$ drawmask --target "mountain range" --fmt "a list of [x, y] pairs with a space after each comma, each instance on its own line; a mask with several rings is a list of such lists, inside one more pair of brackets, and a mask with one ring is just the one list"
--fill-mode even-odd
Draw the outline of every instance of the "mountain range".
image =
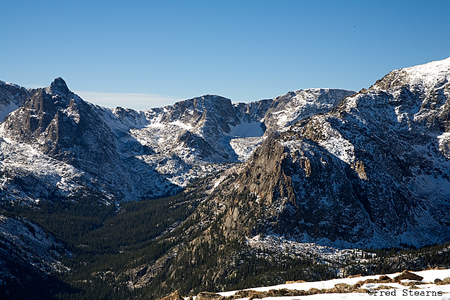
[[57, 78], [48, 88], [28, 90], [13, 84], [1, 83], [0, 109], [3, 115], [16, 108], [13, 112], [4, 117], [0, 127], [1, 141], [2, 169], [7, 175], [2, 188], [4, 199], [32, 202], [41, 199], [65, 198], [92, 190], [101, 195], [106, 202], [117, 203], [125, 201], [154, 198], [178, 192], [192, 180], [218, 170], [227, 169], [226, 164], [244, 161], [261, 142], [266, 131], [281, 128], [311, 114], [327, 111], [345, 97], [353, 93], [349, 91], [324, 89], [298, 91], [273, 99], [247, 103], [232, 104], [231, 100], [218, 96], [208, 95], [179, 102], [174, 105], [142, 111], [120, 108], [110, 109], [86, 102], [69, 90], [63, 79]]
[[[38, 213], [40, 220], [28, 211], [25, 217], [12, 206], [35, 207], [70, 203], [114, 208], [111, 216], [101, 222], [90, 235], [109, 234], [104, 224], [109, 220], [116, 220], [138, 201], [157, 208], [156, 204], [170, 207], [161, 214], [171, 214], [180, 208], [180, 215], [154, 224], [157, 232], [145, 247], [164, 250], [150, 259], [143, 255], [125, 268], [115, 271], [115, 280], [123, 282], [131, 289], [188, 290], [180, 281], [190, 269], [193, 274], [205, 274], [194, 285], [206, 287], [234, 282], [238, 276], [236, 258], [269, 250], [274, 243], [283, 248], [330, 247], [325, 249], [416, 247], [443, 244], [449, 241], [450, 185], [450, 59], [392, 71], [367, 89], [358, 92], [334, 89], [297, 90], [275, 98], [245, 103], [232, 103], [230, 99], [214, 95], [207, 95], [179, 102], [173, 105], [141, 111], [119, 108], [111, 109], [86, 102], [70, 90], [62, 78], [57, 78], [46, 88], [30, 89], [0, 81], [0, 198], [3, 206], [2, 223], [18, 222], [36, 233], [42, 225], [49, 233], [41, 240], [46, 250], [50, 240], [55, 254], [51, 260], [43, 251], [33, 255], [46, 266], [55, 265], [61, 273], [63, 257], [71, 256], [67, 238], [44, 220], [46, 214]], [[23, 245], [11, 241], [11, 235], [5, 228], [1, 241], [4, 249], [25, 249]], [[8, 266], [4, 278], [18, 278]], [[298, 256], [303, 258], [308, 250], [302, 250]], [[22, 265], [31, 268], [30, 263], [25, 261]], [[50, 272], [41, 266], [41, 272]]]

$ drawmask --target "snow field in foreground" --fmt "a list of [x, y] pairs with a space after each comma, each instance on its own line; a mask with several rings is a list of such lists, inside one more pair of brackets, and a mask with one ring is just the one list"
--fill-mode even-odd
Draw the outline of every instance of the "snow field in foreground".
[[[319, 294], [307, 296], [268, 297], [263, 300], [291, 300], [306, 299], [310, 300], [335, 299], [416, 299], [441, 299], [450, 300], [450, 285], [438, 285], [434, 284], [434, 280], [438, 278], [442, 280], [447, 277], [450, 277], [450, 269], [443, 270], [431, 270], [411, 272], [423, 277], [422, 282], [431, 283], [418, 285], [412, 289], [410, 287], [401, 285], [397, 283], [365, 283], [360, 289], [367, 289], [372, 291], [372, 293], [353, 293]], [[328, 289], [332, 288], [337, 284], [343, 283], [353, 285], [360, 281], [364, 281], [367, 279], [378, 279], [380, 275], [336, 279], [324, 281], [312, 282], [290, 283], [267, 287], [251, 288], [247, 290], [260, 291], [264, 291], [284, 289], [293, 290], [302, 290], [306, 291], [311, 288], [322, 289]], [[238, 291], [231, 291], [229, 292], [221, 292], [220, 295], [225, 296], [233, 296]], [[395, 289], [387, 289], [375, 290], [379, 285], [395, 287]], [[387, 274], [391, 279], [402, 273]], [[410, 280], [402, 280], [403, 284]]]

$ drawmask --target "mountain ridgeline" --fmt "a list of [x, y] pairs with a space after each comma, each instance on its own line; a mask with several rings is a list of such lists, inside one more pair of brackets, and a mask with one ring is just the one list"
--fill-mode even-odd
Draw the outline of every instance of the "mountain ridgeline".
[[[86, 270], [77, 269], [66, 282], [83, 291], [93, 291], [96, 285], [78, 284], [87, 277], [112, 287], [127, 290], [123, 298], [146, 294], [157, 298], [177, 289], [187, 294], [205, 290], [226, 289], [250, 282], [264, 284], [267, 273], [276, 272], [275, 278], [286, 279], [293, 274], [282, 270], [283, 266], [302, 276], [335, 276], [342, 266], [335, 260], [326, 267], [304, 251], [294, 255], [287, 250], [310, 245], [310, 249], [387, 248], [404, 248], [443, 244], [450, 240], [449, 220], [450, 208], [450, 59], [393, 71], [367, 89], [357, 92], [333, 89], [298, 90], [276, 98], [246, 103], [234, 103], [220, 96], [208, 95], [179, 102], [170, 106], [139, 111], [121, 108], [109, 109], [85, 101], [69, 90], [63, 79], [57, 78], [48, 88], [28, 89], [0, 81], [0, 110], [3, 120], [0, 125], [0, 193], [5, 220], [42, 226], [49, 232], [43, 243], [50, 239], [61, 270], [61, 261], [68, 265], [91, 261]], [[55, 225], [69, 215], [76, 220], [81, 220], [79, 232]], [[346, 261], [346, 270], [371, 271], [372, 266], [361, 267], [361, 261], [353, 257], [353, 265]], [[117, 263], [108, 263], [98, 257], [100, 253]], [[269, 253], [278, 257], [264, 264]], [[274, 240], [281, 246], [274, 251]]]
[[[111, 109], [94, 105], [85, 101], [69, 90], [63, 79], [58, 78], [47, 88], [29, 90], [10, 84], [2, 83], [3, 89], [1, 103], [5, 112], [16, 106], [21, 106], [4, 118], [0, 126], [2, 154], [5, 158], [3, 168], [6, 175], [3, 191], [5, 198], [33, 203], [38, 199], [62, 199], [91, 192], [101, 195], [105, 202], [116, 203], [124, 201], [155, 198], [176, 193], [192, 180], [225, 168], [223, 164], [239, 162], [247, 158], [262, 141], [265, 131], [279, 125], [273, 119], [283, 114], [282, 110], [275, 115], [272, 111], [288, 105], [287, 99], [297, 99], [301, 102], [294, 113], [289, 110], [284, 119], [294, 121], [313, 112], [323, 112], [353, 92], [338, 90], [311, 90], [294, 92], [278, 98], [250, 103], [232, 104], [230, 100], [219, 96], [208, 95], [179, 102], [171, 106], [140, 111], [120, 108]], [[327, 98], [323, 103], [314, 101], [320, 98]], [[33, 192], [28, 189], [29, 185], [35, 185]], [[12, 189], [19, 191], [13, 196]]]

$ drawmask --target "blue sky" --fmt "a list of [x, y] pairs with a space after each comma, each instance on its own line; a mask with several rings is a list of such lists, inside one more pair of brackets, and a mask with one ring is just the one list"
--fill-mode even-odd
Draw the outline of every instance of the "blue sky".
[[48, 86], [55, 77], [63, 77], [71, 90], [78, 92], [85, 100], [111, 107], [119, 106], [142, 109], [159, 106], [205, 94], [216, 94], [230, 98], [234, 102], [245, 102], [274, 97], [293, 90], [320, 87], [358, 90], [368, 87], [391, 70], [447, 58], [450, 54], [450, 0], [331, 1], [243, 0], [202, 1], [198, 0], [124, 1], [35, 1], [2, 1], [0, 9], [0, 80], [30, 87]]

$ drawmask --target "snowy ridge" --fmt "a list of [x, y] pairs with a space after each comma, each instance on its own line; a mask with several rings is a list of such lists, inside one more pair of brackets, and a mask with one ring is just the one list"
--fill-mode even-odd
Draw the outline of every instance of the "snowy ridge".
[[265, 120], [269, 127], [272, 127], [277, 130], [286, 130], [297, 121], [316, 114], [328, 112], [346, 97], [356, 93], [352, 91], [333, 89], [306, 89], [304, 90], [298, 90], [275, 98], [273, 104], [265, 116]]
[[448, 82], [450, 78], [450, 58], [448, 58], [443, 60], [430, 62], [429, 63], [417, 66], [401, 69], [403, 71], [407, 74], [406, 76], [411, 85], [422, 85], [428, 89], [435, 87], [438, 82], [442, 82], [444, 80]]
[[398, 87], [404, 85], [409, 85], [414, 90], [427, 92], [442, 85], [448, 84], [450, 68], [450, 58], [448, 58], [443, 60], [430, 62], [425, 64], [396, 70], [389, 73], [382, 79], [369, 88], [369, 91], [372, 90], [380, 91]]

